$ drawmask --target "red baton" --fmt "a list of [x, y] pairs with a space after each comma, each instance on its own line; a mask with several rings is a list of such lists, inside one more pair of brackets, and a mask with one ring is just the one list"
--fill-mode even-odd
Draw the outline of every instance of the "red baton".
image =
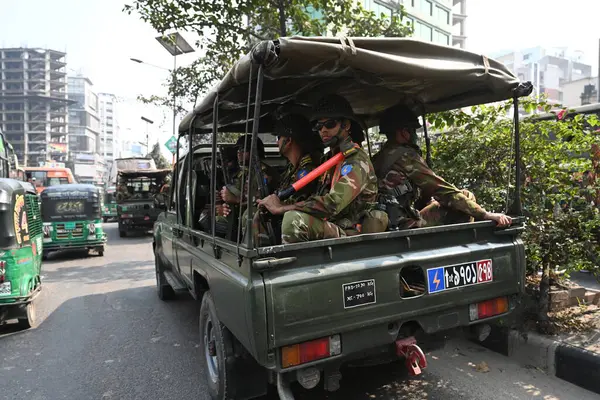
[[340, 152], [325, 162], [305, 176], [287, 188], [282, 190], [278, 194], [279, 200], [284, 200], [288, 198], [295, 193], [300, 190], [330, 169], [339, 163], [343, 162], [344, 158], [344, 154]]

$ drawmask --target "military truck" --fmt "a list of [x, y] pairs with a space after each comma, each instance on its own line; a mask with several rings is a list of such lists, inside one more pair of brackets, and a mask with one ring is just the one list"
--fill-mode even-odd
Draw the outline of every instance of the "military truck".
[[108, 183], [107, 187], [113, 186], [116, 184], [118, 172], [128, 170], [157, 170], [156, 165], [154, 160], [150, 157], [130, 157], [128, 158], [119, 158], [115, 159], [111, 166], [109, 174]]
[[[491, 324], [514, 314], [524, 289], [525, 273], [524, 244], [519, 237], [523, 227], [520, 180], [515, 180], [510, 213], [514, 220], [509, 228], [498, 228], [493, 221], [485, 221], [373, 233], [301, 243], [258, 245], [253, 239], [251, 222], [244, 237], [233, 213], [227, 217], [234, 228], [217, 232], [215, 219], [218, 200], [219, 135], [245, 132], [248, 126], [252, 134], [251, 153], [255, 153], [258, 134], [272, 132], [272, 115], [287, 107], [301, 113], [325, 93], [336, 93], [345, 97], [368, 128], [376, 125], [381, 112], [401, 101], [421, 115], [513, 98], [515, 106], [515, 176], [521, 176], [518, 118], [518, 99], [531, 93], [531, 83], [523, 83], [501, 63], [480, 54], [410, 39], [390, 38], [320, 38], [295, 37], [261, 42], [235, 66], [181, 123], [179, 141], [198, 143], [194, 136], [209, 138], [211, 148], [195, 148], [185, 154], [178, 151], [169, 201], [155, 224], [153, 244], [158, 297], [164, 300], [173, 299], [178, 292], [189, 292], [200, 304], [199, 349], [209, 393], [212, 399], [253, 398], [265, 394], [269, 384], [274, 384], [281, 399], [294, 399], [289, 384], [295, 381], [308, 390], [321, 383], [327, 391], [338, 390], [341, 378], [340, 367], [347, 364], [370, 364], [404, 358], [410, 374], [420, 374], [427, 361], [419, 346], [438, 334], [459, 330], [482, 340], [489, 334]], [[249, 169], [248, 199], [263, 178]], [[214, 219], [208, 228], [201, 226], [198, 219], [208, 209]], [[250, 219], [256, 208], [248, 202]], [[262, 223], [269, 224], [268, 215], [262, 215]]]
[[118, 227], [120, 237], [126, 237], [128, 232], [133, 231], [147, 231], [152, 230], [154, 224], [159, 214], [164, 207], [164, 191], [160, 191], [166, 183], [171, 171], [170, 169], [158, 170], [123, 170], [118, 172], [117, 177], [116, 196]]

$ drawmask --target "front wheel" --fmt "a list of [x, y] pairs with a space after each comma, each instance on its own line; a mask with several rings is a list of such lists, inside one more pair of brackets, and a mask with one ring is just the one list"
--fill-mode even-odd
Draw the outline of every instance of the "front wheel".
[[119, 237], [122, 238], [126, 237], [126, 232], [122, 230], [120, 230], [119, 233]]
[[18, 319], [18, 326], [22, 329], [29, 329], [35, 325], [36, 315], [35, 310], [35, 306], [33, 300], [25, 305], [24, 315]]
[[108, 217], [103, 217], [103, 222], [106, 223], [107, 223], [108, 219]]
[[45, 251], [43, 251], [42, 256], [42, 260], [44, 261], [48, 259], [49, 252]]
[[103, 247], [102, 247], [97, 250], [98, 256], [103, 257], [104, 255], [105, 248]]
[[236, 360], [233, 349], [233, 336], [225, 326], [221, 324], [216, 314], [216, 310], [211, 292], [209, 291], [203, 294], [199, 318], [201, 359], [205, 361], [205, 372], [208, 390], [211, 399], [216, 400], [223, 400], [236, 398], [237, 381], [235, 379], [235, 368]]

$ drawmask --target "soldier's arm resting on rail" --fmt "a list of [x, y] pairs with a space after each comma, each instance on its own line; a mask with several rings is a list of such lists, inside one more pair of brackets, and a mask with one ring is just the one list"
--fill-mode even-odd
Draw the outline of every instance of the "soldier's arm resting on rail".
[[466, 214], [480, 220], [495, 220], [499, 226], [511, 225], [511, 218], [503, 214], [493, 213], [488, 212], [482, 207], [474, 201], [467, 197], [453, 185], [447, 182], [431, 170], [422, 158], [415, 152], [410, 152], [401, 159], [396, 164], [402, 168], [411, 181], [415, 182], [423, 191], [428, 196], [430, 195], [440, 202], [441, 205]]

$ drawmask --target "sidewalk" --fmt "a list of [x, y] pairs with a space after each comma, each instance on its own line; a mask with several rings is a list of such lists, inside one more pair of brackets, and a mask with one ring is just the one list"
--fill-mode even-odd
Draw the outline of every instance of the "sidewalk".
[[553, 336], [546, 336], [533, 332], [522, 332], [500, 328], [493, 330], [489, 338], [482, 343], [483, 346], [509, 357], [523, 365], [537, 368], [549, 374], [596, 393], [600, 394], [600, 308], [591, 306], [592, 312], [586, 315], [587, 322], [595, 328], [589, 331], [572, 334], [563, 333]]

